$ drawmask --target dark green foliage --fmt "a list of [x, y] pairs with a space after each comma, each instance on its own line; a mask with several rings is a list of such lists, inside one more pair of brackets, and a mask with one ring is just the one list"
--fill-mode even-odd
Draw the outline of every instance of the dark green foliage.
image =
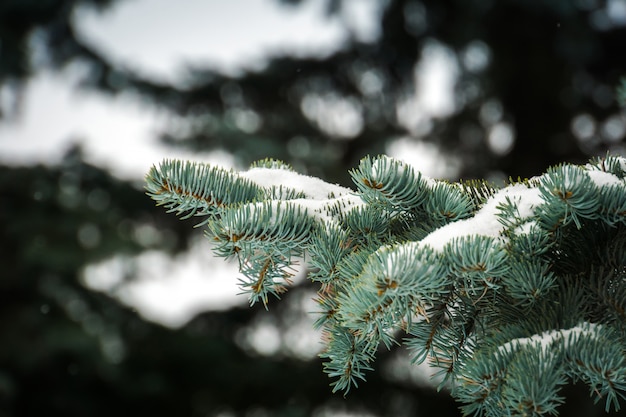
[[619, 102], [622, 107], [626, 107], [626, 78], [622, 78], [620, 84], [617, 89], [617, 97]]
[[[89, 416], [216, 416], [228, 413], [237, 417], [249, 416], [254, 409], [278, 416], [313, 416], [327, 409], [350, 410], [368, 410], [379, 415], [397, 415], [390, 404], [380, 400], [392, 396], [410, 409], [423, 408], [455, 413], [449, 401], [442, 397], [382, 378], [379, 373], [370, 373], [367, 384], [344, 401], [332, 397], [319, 360], [304, 360], [287, 355], [263, 356], [242, 346], [240, 337], [256, 324], [259, 311], [245, 307], [200, 314], [180, 329], [170, 329], [148, 321], [110, 295], [94, 291], [84, 285], [84, 270], [90, 265], [116, 256], [128, 260], [143, 251], [162, 251], [173, 256], [186, 250], [191, 238], [202, 233], [192, 227], [200, 217], [183, 221], [155, 206], [141, 188], [83, 162], [79, 152], [73, 150], [58, 167], [0, 168], [0, 247], [3, 267], [0, 276], [0, 415], [22, 417], [38, 415], [72, 417]], [[293, 289], [271, 312], [260, 311], [264, 318], [272, 317], [284, 330], [297, 316], [301, 301], [309, 297], [305, 287]], [[149, 226], [159, 231], [159, 239], [143, 240], [136, 231]], [[136, 279], [130, 263], [126, 280]], [[379, 360], [388, 361], [391, 355], [380, 355]]]

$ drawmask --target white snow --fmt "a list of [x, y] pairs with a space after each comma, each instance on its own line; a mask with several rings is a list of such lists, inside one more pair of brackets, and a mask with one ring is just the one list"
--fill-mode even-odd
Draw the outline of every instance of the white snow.
[[341, 212], [345, 213], [355, 208], [364, 204], [362, 200], [356, 195], [345, 195], [337, 198], [320, 200], [304, 199], [289, 200], [290, 203], [296, 204], [307, 212], [307, 214], [327, 224], [336, 221], [330, 214], [330, 210], [337, 204], [341, 207]]
[[597, 170], [588, 170], [588, 174], [594, 184], [599, 187], [605, 186], [618, 185], [623, 184], [623, 181], [616, 176], [610, 173]]
[[566, 344], [573, 338], [577, 338], [582, 335], [593, 335], [600, 326], [593, 323], [583, 322], [572, 328], [568, 329], [551, 330], [525, 338], [520, 338], [514, 339], [500, 346], [498, 350], [501, 353], [513, 352], [520, 348], [530, 344], [533, 345], [540, 345], [543, 351], [545, 351], [556, 341], [563, 339]]
[[[318, 178], [300, 174], [289, 170], [272, 168], [253, 168], [245, 172], [239, 172], [239, 176], [253, 182], [257, 185], [268, 189], [281, 186], [301, 192], [305, 195], [305, 198], [287, 200], [288, 204], [300, 207], [310, 216], [321, 222], [330, 223], [335, 222], [330, 213], [334, 207], [339, 207], [341, 212], [346, 212], [365, 204], [357, 194], [351, 189], [334, 184], [328, 183]], [[281, 201], [274, 201], [272, 205], [277, 205]]]
[[522, 235], [526, 235], [530, 234], [533, 230], [533, 228], [539, 227], [536, 221], [529, 221], [524, 223], [520, 226], [516, 228], [515, 227], [514, 233], [519, 236]]
[[512, 186], [515, 190], [510, 197], [515, 200], [520, 219], [530, 218], [534, 213], [534, 209], [535, 207], [544, 203], [543, 199], [541, 198], [541, 194], [538, 188], [529, 188], [526, 186], [521, 184], [517, 184]]
[[268, 220], [271, 224], [275, 223], [277, 219], [276, 214], [281, 210], [285, 210], [291, 207], [299, 208], [310, 217], [315, 219], [324, 223], [331, 223], [335, 221], [330, 213], [331, 208], [338, 204], [342, 207], [341, 212], [345, 213], [359, 206], [364, 204], [360, 197], [351, 194], [329, 199], [303, 199], [305, 198], [286, 200], [274, 200], [251, 203], [242, 206], [240, 213], [244, 213], [244, 209], [250, 210], [249, 213], [253, 214], [256, 210], [271, 209], [272, 217]]
[[268, 188], [281, 186], [286, 187], [303, 192], [308, 199], [323, 200], [327, 199], [332, 195], [337, 197], [355, 192], [353, 190], [335, 184], [331, 184], [317, 178], [282, 169], [264, 168], [253, 168], [247, 171], [239, 173], [240, 177], [247, 179], [262, 187]]
[[473, 217], [450, 223], [434, 231], [424, 238], [421, 242], [430, 246], [437, 251], [442, 251], [446, 244], [455, 238], [474, 235], [480, 235], [494, 237], [498, 237], [505, 227], [498, 220], [498, 205], [505, 203], [507, 198], [516, 204], [520, 218], [521, 220], [532, 216], [535, 207], [543, 202], [540, 196], [539, 190], [535, 188], [530, 188], [522, 184], [515, 184], [504, 188], [488, 199], [482, 208], [478, 210]]

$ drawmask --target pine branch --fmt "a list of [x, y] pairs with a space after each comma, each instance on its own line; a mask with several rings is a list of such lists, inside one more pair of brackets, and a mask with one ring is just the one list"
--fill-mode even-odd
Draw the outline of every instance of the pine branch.
[[618, 409], [626, 391], [626, 203], [626, 158], [608, 155], [583, 166], [564, 164], [549, 169], [545, 174], [498, 189], [481, 181], [453, 184], [428, 178], [406, 164], [388, 157], [366, 158], [351, 173], [356, 191], [295, 173], [289, 165], [270, 159], [256, 163], [246, 172], [236, 172], [189, 162], [165, 161], [147, 175], [147, 193], [158, 203], [178, 214], [202, 216], [217, 256], [238, 258], [242, 276], [240, 284], [252, 303], [261, 301], [267, 308], [271, 296], [278, 297], [288, 288], [294, 263], [307, 258], [312, 280], [321, 283], [317, 299], [320, 309], [316, 325], [323, 330], [326, 349], [321, 356], [327, 360], [324, 369], [333, 380], [333, 390], [348, 392], [372, 369], [377, 349], [403, 343], [412, 353], [415, 362], [427, 361], [439, 372], [466, 415], [500, 416], [513, 414], [536, 415], [556, 414], [563, 400], [559, 393], [564, 384], [581, 381], [588, 385], [595, 401], [605, 401], [607, 410]]

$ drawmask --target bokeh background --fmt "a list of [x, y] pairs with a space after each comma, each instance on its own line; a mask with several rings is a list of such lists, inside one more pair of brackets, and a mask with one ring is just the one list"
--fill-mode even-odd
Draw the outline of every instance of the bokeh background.
[[[608, 151], [626, 156], [626, 115], [618, 104], [616, 89], [626, 72], [626, 0], [120, 0], [0, 0], [0, 417], [9, 416], [401, 416], [453, 416], [459, 413], [446, 391], [436, 392], [423, 369], [410, 366], [404, 350], [381, 351], [375, 373], [345, 398], [332, 394], [318, 358], [320, 336], [312, 330], [315, 288], [306, 281], [303, 268], [294, 288], [266, 311], [238, 295], [236, 266], [213, 258], [201, 231], [154, 206], [141, 187], [144, 173], [163, 158], [186, 158], [242, 169], [258, 158], [272, 157], [289, 162], [299, 171], [350, 187], [348, 172], [364, 156], [384, 153], [404, 159], [429, 176], [453, 180], [483, 178], [501, 185], [509, 178], [534, 176], [560, 161], [579, 163]], [[588, 393], [573, 386], [560, 415], [601, 415], [603, 410], [586, 400]]]

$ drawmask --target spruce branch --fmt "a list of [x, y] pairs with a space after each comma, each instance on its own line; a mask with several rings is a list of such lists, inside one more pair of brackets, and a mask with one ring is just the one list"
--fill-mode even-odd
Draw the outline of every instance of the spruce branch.
[[261, 189], [249, 181], [238, 177], [235, 173], [216, 167], [190, 162], [165, 160], [158, 166], [153, 166], [146, 176], [146, 186], [147, 194], [159, 204], [178, 214], [188, 212], [183, 218], [194, 216], [208, 216], [227, 206], [242, 202], [253, 201], [261, 197]]
[[288, 289], [295, 264], [306, 258], [312, 281], [319, 282], [317, 327], [321, 327], [326, 348], [321, 354], [334, 391], [350, 391], [372, 370], [378, 349], [406, 345], [416, 363], [427, 361], [460, 404], [465, 415], [556, 415], [563, 400], [560, 391], [565, 384], [580, 381], [588, 385], [593, 399], [605, 402], [606, 409], [619, 409], [626, 387], [626, 158], [608, 155], [583, 165], [561, 164], [530, 180], [513, 181], [501, 190], [479, 180], [455, 184], [428, 178], [409, 165], [385, 156], [364, 158], [351, 174], [356, 191], [296, 173], [290, 165], [269, 159], [253, 164], [248, 171], [236, 172], [193, 162], [165, 161], [148, 173], [146, 191], [159, 204], [182, 216], [204, 216], [203, 224], [216, 256], [237, 258], [243, 276], [239, 282], [251, 303], [261, 302], [266, 306]]

